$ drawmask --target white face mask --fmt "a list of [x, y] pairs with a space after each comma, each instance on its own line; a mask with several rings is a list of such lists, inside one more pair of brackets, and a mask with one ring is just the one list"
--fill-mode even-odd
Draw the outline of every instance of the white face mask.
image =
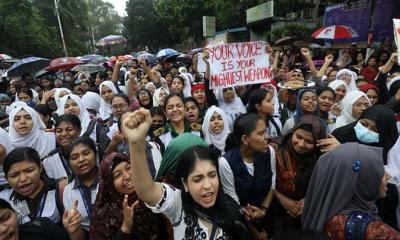
[[379, 133], [377, 133], [368, 129], [365, 127], [358, 121], [354, 129], [358, 140], [364, 143], [378, 143], [379, 141]]

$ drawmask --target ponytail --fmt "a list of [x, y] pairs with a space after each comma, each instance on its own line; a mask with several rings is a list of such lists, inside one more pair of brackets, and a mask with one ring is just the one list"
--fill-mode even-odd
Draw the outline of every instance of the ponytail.
[[256, 114], [254, 113], [246, 113], [241, 115], [235, 120], [233, 128], [233, 132], [229, 133], [229, 134], [226, 140], [225, 148], [225, 152], [226, 152], [236, 147], [240, 147], [241, 143], [241, 139], [243, 135], [250, 136], [253, 131], [255, 130], [258, 120], [262, 119]]

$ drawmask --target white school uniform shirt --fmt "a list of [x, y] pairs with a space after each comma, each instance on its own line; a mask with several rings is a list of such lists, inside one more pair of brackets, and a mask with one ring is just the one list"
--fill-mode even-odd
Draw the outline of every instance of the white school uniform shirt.
[[[231, 168], [228, 162], [224, 157], [220, 157], [219, 160], [219, 173], [221, 182], [223, 186], [224, 192], [230, 196], [240, 205], [239, 198], [237, 194], [235, 189], [235, 185], [234, 176]], [[276, 165], [275, 150], [270, 146], [269, 145], [270, 159], [270, 163], [272, 174], [271, 185], [271, 189], [275, 189], [276, 183]], [[252, 163], [247, 163], [245, 162], [246, 167], [248, 171], [251, 176], [254, 176], [254, 164]]]
[[[12, 149], [12, 145], [9, 139], [8, 133], [2, 128], [0, 126], [0, 145], [1, 145], [5, 148], [6, 152], [6, 156]], [[5, 175], [3, 170], [3, 166], [1, 165], [0, 165], [0, 185], [6, 184], [7, 182], [6, 178], [5, 180]]]
[[[88, 211], [89, 211], [86, 207], [83, 197], [80, 190], [76, 185], [76, 181], [75, 179], [69, 183], [68, 184], [64, 189], [63, 198], [63, 205], [66, 210], [72, 209], [74, 201], [77, 200], [78, 204], [77, 209], [81, 215], [81, 227], [86, 230], [89, 231], [90, 221], [90, 216]], [[99, 185], [99, 181], [97, 181], [94, 188], [91, 189], [91, 201], [90, 203], [93, 209], [98, 191]]]
[[[159, 139], [161, 140], [164, 145], [165, 149], [166, 149], [168, 145], [173, 139], [171, 133], [171, 131], [169, 131], [165, 133], [160, 136]], [[201, 137], [201, 135], [199, 131], [191, 131], [190, 133], [195, 135]]]
[[[172, 225], [173, 229], [174, 239], [185, 239], [186, 231], [194, 232], [193, 240], [208, 240], [212, 236], [209, 236], [209, 229], [203, 224], [201, 220], [197, 220], [197, 223], [192, 223], [190, 218], [186, 218], [186, 214], [183, 209], [182, 205], [181, 194], [181, 190], [173, 188], [165, 183], [161, 184], [163, 192], [160, 201], [153, 207], [146, 204], [154, 213], [161, 213], [165, 215], [170, 221]], [[217, 228], [214, 239], [209, 240], [222, 240], [228, 239], [226, 235], [221, 228]], [[194, 229], [189, 229], [192, 228], [192, 224], [194, 225]]]
[[[49, 178], [57, 179], [61, 178], [68, 177], [68, 174], [62, 162], [63, 161], [60, 156], [59, 153], [59, 152], [56, 153], [50, 156], [43, 160], [43, 166], [46, 173]], [[68, 166], [68, 162], [65, 162], [66, 166]]]
[[[30, 212], [26, 201], [24, 200], [22, 201], [12, 196], [13, 192], [14, 192], [12, 188], [7, 188], [0, 192], [0, 197], [8, 202], [13, 208], [16, 212], [17, 217], [19, 225], [32, 221], [32, 220], [29, 216]], [[53, 189], [48, 191], [45, 198], [43, 199], [44, 203], [43, 208], [40, 207], [42, 199], [39, 204], [38, 211], [42, 209], [41, 213], [39, 217], [44, 217], [49, 218], [52, 222], [57, 223], [59, 222], [61, 217], [56, 204], [57, 189]]]

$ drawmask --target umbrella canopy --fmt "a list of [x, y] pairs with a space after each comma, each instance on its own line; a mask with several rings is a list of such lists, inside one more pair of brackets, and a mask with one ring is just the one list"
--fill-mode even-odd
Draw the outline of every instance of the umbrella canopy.
[[125, 60], [133, 60], [134, 58], [134, 56], [127, 54], [129, 55], [125, 55], [123, 56]]
[[6, 54], [0, 54], [0, 60], [9, 60], [14, 59], [12, 57]]
[[75, 66], [79, 64], [83, 64], [84, 62], [74, 57], [64, 57], [60, 58], [54, 59], [50, 62], [49, 66], [46, 67], [46, 70], [51, 71], [65, 70], [69, 70]]
[[333, 26], [323, 27], [319, 29], [312, 34], [312, 37], [319, 39], [346, 39], [355, 38], [359, 37], [358, 33], [355, 30], [348, 26], [340, 25], [331, 25]]
[[119, 35], [110, 35], [101, 39], [97, 42], [96, 46], [101, 46], [116, 45], [124, 43], [128, 42], [127, 41], [125, 38]]
[[46, 67], [50, 62], [50, 60], [48, 59], [37, 57], [27, 57], [29, 58], [24, 58], [16, 62], [8, 69], [7, 74], [8, 77], [16, 77], [21, 76], [26, 73], [34, 73]]
[[155, 63], [157, 59], [157, 58], [154, 54], [150, 54], [150, 53], [145, 52], [137, 56], [138, 59], [143, 59], [147, 60], [148, 63]]
[[105, 71], [105, 67], [102, 65], [94, 64], [90, 64], [91, 63], [87, 64], [77, 65], [70, 70], [80, 72], [86, 72], [90, 74], [97, 72], [104, 71]]
[[175, 50], [170, 48], [166, 48], [166, 49], [161, 50], [156, 54], [157, 58], [163, 58], [170, 57], [174, 55], [178, 56], [180, 54]]
[[203, 49], [204, 48], [195, 48], [197, 49], [192, 49], [189, 54], [190, 55], [195, 55], [199, 53], [202, 53]]
[[164, 61], [168, 62], [172, 62], [176, 61], [180, 62], [191, 63], [192, 61], [192, 59], [190, 55], [181, 53], [178, 53], [178, 55], [174, 54], [170, 55], [166, 57], [165, 57]]
[[96, 59], [103, 58], [105, 58], [101, 55], [95, 54], [91, 54], [87, 55], [85, 55], [79, 59], [84, 62], [88, 62]]
[[299, 40], [299, 37], [295, 36], [285, 36], [283, 37], [279, 38], [281, 39], [276, 40], [274, 45], [277, 46], [292, 45], [295, 41]]
[[133, 54], [130, 54], [136, 58], [140, 55], [148, 53], [147, 51], [139, 51], [141, 52], [137, 52]]

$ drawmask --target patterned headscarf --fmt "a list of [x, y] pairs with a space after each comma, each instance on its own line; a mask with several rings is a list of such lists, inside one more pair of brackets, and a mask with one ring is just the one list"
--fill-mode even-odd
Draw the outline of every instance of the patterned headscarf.
[[[129, 162], [129, 158], [125, 154], [114, 152], [109, 155], [101, 162], [100, 171], [100, 180], [98, 193], [91, 217], [90, 234], [91, 239], [111, 239], [113, 235], [117, 233], [121, 226], [123, 221], [123, 210], [122, 208], [124, 196], [117, 192], [114, 186], [114, 181], [112, 175], [112, 171], [115, 166], [119, 164], [118, 162]], [[135, 210], [134, 222], [133, 226], [135, 231], [144, 236], [150, 236], [153, 234], [159, 232], [154, 228], [158, 228], [157, 224], [152, 223], [155, 215], [141, 202], [139, 206]], [[135, 192], [129, 195], [127, 204], [132, 205], [138, 198]]]

